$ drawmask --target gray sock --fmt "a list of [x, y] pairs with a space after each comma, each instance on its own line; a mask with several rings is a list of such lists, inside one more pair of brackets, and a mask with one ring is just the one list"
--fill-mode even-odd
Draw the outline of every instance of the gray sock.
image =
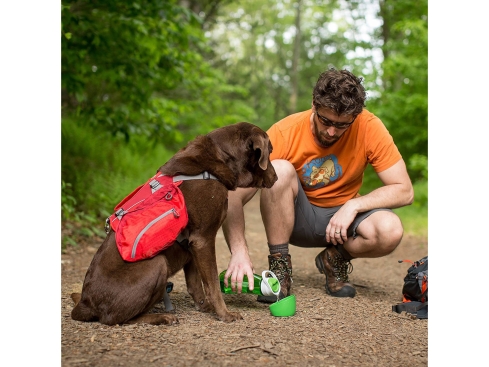
[[287, 243], [275, 245], [270, 245], [272, 244], [268, 243], [269, 251], [270, 254], [281, 253], [283, 257], [284, 256], [287, 256], [289, 253], [289, 244]]

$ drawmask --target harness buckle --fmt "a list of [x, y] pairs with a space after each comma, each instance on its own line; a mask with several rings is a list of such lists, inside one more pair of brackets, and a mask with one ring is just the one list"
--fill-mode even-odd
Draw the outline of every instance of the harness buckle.
[[106, 218], [105, 222], [104, 229], [107, 235], [110, 231], [110, 216]]
[[149, 183], [150, 188], [151, 186], [152, 194], [162, 187], [159, 181], [155, 179], [150, 182]]
[[115, 212], [116, 217], [120, 220], [121, 220], [122, 216], [127, 213], [126, 212], [123, 208], [121, 208], [119, 209]]

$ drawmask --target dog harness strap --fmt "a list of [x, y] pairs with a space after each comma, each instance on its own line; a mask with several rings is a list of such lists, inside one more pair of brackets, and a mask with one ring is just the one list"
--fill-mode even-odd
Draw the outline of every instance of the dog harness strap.
[[126, 211], [122, 208], [118, 209], [115, 213], [116, 217], [120, 220], [125, 213], [126, 215]]
[[203, 172], [203, 173], [196, 175], [192, 176], [182, 175], [178, 175], [173, 177], [173, 182], [181, 181], [183, 180], [187, 180], [202, 179], [207, 180], [211, 179], [218, 180], [216, 176], [213, 175], [206, 171]]
[[160, 182], [155, 179], [154, 179], [148, 183], [151, 188], [152, 193], [156, 192], [156, 191], [162, 187], [160, 183]]

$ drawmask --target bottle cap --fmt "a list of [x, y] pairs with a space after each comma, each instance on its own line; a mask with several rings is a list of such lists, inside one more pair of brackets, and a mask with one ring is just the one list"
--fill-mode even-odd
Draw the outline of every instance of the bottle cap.
[[280, 291], [280, 283], [278, 279], [274, 273], [272, 271], [268, 270], [264, 270], [262, 273], [262, 277], [261, 284], [260, 286], [262, 295], [269, 296], [273, 295], [278, 296]]
[[267, 278], [267, 280], [273, 292], [275, 293], [280, 291], [280, 285], [279, 281], [275, 278]]

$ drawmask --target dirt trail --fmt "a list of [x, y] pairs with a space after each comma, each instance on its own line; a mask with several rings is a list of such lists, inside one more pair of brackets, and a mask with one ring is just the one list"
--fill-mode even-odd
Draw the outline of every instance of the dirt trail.
[[[128, 325], [110, 327], [96, 323], [85, 323], [73, 321], [70, 316], [73, 304], [69, 296], [73, 291], [80, 291], [88, 265], [102, 240], [94, 239], [62, 254], [62, 274], [61, 337], [62, 366], [287, 366], [424, 366], [428, 365], [428, 320], [412, 319], [405, 314], [391, 312], [391, 305], [402, 301], [401, 290], [408, 264], [398, 264], [397, 259], [418, 260], [428, 253], [427, 238], [414, 237], [406, 234], [401, 244], [393, 254], [380, 259], [357, 259], [352, 262], [354, 269], [349, 278], [358, 290], [355, 298], [341, 299], [328, 296], [324, 290], [325, 277], [317, 271], [313, 261], [320, 249], [305, 249], [291, 246], [293, 277], [292, 293], [297, 296], [297, 313], [291, 318], [276, 318], [270, 315], [268, 305], [257, 302], [253, 295], [224, 295], [224, 299], [230, 311], [239, 311], [245, 319], [229, 324], [218, 321], [214, 315], [201, 313], [195, 310], [186, 289], [183, 272], [171, 279], [175, 286], [170, 296], [180, 322], [174, 326]], [[257, 195], [245, 208], [247, 239], [256, 274], [268, 268], [266, 239], [260, 215]], [[218, 271], [225, 269], [229, 260], [229, 253], [221, 231], [218, 232], [216, 248]], [[163, 303], [156, 305], [155, 311], [163, 311]]]

